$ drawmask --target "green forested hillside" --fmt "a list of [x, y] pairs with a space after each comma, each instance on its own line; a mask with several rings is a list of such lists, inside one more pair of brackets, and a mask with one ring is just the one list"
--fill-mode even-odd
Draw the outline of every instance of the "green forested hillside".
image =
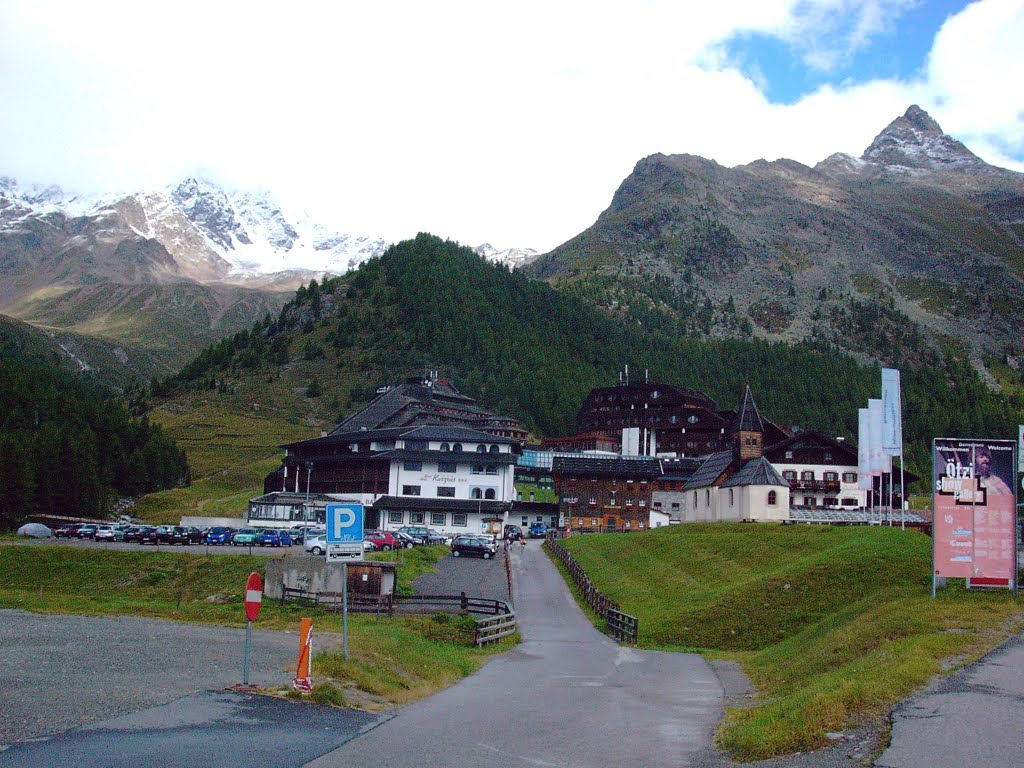
[[54, 364], [51, 350], [25, 345], [20, 337], [0, 333], [0, 451], [0, 530], [12, 527], [33, 514], [100, 516], [115, 495], [135, 495], [161, 489], [188, 480], [185, 456], [160, 430], [143, 419], [131, 417], [124, 403], [114, 398], [110, 391]]
[[[275, 319], [269, 316], [252, 328], [208, 348], [178, 375], [156, 386], [153, 392], [164, 396], [181, 387], [221, 392], [226, 397], [257, 380], [266, 399], [268, 387], [305, 399], [313, 412], [328, 424], [369, 399], [377, 385], [429, 370], [439, 370], [461, 389], [493, 409], [518, 416], [536, 436], [571, 434], [577, 409], [591, 387], [612, 385], [625, 364], [637, 375], [705, 390], [722, 408], [737, 407], [744, 383], [750, 385], [763, 415], [784, 426], [800, 426], [855, 438], [858, 408], [880, 393], [880, 371], [836, 350], [823, 340], [793, 345], [753, 340], [709, 341], [686, 338], [671, 328], [644, 325], [643, 317], [611, 315], [576, 296], [489, 263], [470, 250], [425, 234], [396, 245], [352, 274], [303, 287]], [[909, 466], [925, 477], [931, 438], [938, 435], [1012, 436], [1024, 409], [1024, 402], [992, 393], [965, 362], [951, 354], [951, 362], [918, 369], [903, 368], [905, 433]]]

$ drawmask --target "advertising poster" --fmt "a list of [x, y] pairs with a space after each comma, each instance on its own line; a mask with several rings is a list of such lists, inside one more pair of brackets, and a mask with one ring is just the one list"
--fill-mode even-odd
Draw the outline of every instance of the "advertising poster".
[[934, 525], [934, 574], [940, 577], [1013, 579], [1016, 565], [1014, 467], [1014, 441], [941, 438], [935, 440], [933, 453]]

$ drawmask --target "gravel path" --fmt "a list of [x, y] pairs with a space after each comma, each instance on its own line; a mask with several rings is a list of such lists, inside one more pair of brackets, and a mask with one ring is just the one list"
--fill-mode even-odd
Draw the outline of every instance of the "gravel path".
[[[62, 615], [41, 615], [15, 610], [0, 610], [0, 745], [54, 733], [169, 702], [198, 690], [223, 688], [241, 682], [245, 629], [209, 627], [130, 617], [105, 618]], [[262, 685], [290, 684], [298, 651], [297, 633], [254, 629], [250, 682]]]

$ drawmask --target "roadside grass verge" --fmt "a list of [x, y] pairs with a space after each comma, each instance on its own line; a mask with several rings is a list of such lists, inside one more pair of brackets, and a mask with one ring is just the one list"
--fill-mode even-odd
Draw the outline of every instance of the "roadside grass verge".
[[742, 762], [824, 747], [827, 733], [878, 718], [936, 674], [977, 659], [1024, 625], [1024, 609], [1008, 592], [968, 592], [956, 581], [931, 599], [931, 540], [917, 532], [885, 527], [794, 526], [714, 523], [674, 526], [640, 534], [593, 534], [563, 541], [600, 590], [640, 619], [640, 647], [696, 652], [740, 662], [760, 694], [753, 707], [728, 710], [717, 735], [718, 745]]
[[[156, 551], [97, 550], [56, 545], [36, 546], [0, 546], [0, 608], [99, 616], [135, 616], [244, 628], [243, 598], [245, 581], [252, 571], [262, 574], [267, 557], [229, 554], [201, 555]], [[332, 648], [338, 644], [332, 636], [342, 631], [342, 616], [336, 613], [269, 601], [263, 603], [256, 630], [297, 630], [301, 617], [312, 617], [320, 646], [329, 645], [314, 658], [314, 679], [331, 678], [343, 687], [342, 697], [349, 704], [369, 709], [382, 709], [428, 696], [478, 669], [488, 658], [515, 645], [514, 638], [480, 649], [473, 646], [471, 619], [447, 615], [390, 617], [355, 614], [349, 615], [349, 662]], [[447, 551], [445, 547], [426, 547], [402, 551], [398, 575], [398, 590], [409, 593], [411, 579], [432, 567]]]

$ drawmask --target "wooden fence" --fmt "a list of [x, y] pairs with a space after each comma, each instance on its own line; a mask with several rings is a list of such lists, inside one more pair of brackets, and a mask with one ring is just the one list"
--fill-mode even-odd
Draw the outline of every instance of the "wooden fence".
[[[507, 603], [499, 600], [471, 597], [463, 593], [455, 595], [368, 595], [348, 593], [348, 611], [359, 613], [398, 614], [468, 613], [485, 617], [475, 619], [474, 641], [477, 647], [515, 633], [517, 626], [515, 614]], [[302, 589], [283, 587], [280, 603], [295, 602], [327, 610], [341, 612], [343, 595], [337, 592], [309, 592]]]
[[548, 547], [561, 561], [566, 568], [588, 604], [597, 614], [606, 620], [609, 634], [621, 641], [628, 641], [635, 645], [638, 640], [638, 618], [622, 612], [618, 603], [600, 592], [569, 552], [554, 536], [550, 535], [546, 538]]

